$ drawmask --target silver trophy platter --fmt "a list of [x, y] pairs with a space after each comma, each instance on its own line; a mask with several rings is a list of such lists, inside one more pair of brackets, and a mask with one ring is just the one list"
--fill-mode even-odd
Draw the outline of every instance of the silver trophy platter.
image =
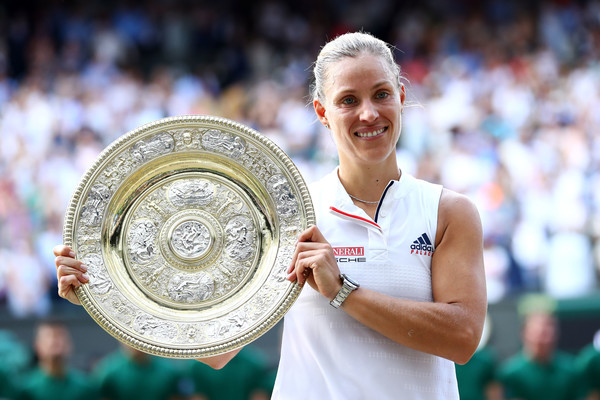
[[298, 235], [315, 221], [313, 206], [305, 183], [296, 167], [284, 152], [260, 133], [236, 122], [218, 117], [196, 115], [165, 118], [130, 131], [106, 148], [83, 178], [73, 196], [65, 218], [64, 241], [88, 267], [89, 283], [75, 290], [84, 307], [97, 323], [117, 339], [144, 352], [170, 358], [196, 358], [224, 353], [240, 347], [258, 338], [278, 322], [299, 295], [300, 287], [286, 279]]

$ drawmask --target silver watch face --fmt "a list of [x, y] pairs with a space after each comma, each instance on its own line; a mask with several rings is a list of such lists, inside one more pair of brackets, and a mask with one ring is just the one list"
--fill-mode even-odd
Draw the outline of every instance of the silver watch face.
[[352, 287], [353, 285], [353, 289], [360, 287], [360, 284], [356, 282], [351, 279], [346, 275], [344, 274], [342, 274], [340, 275], [344, 282], [345, 283], [349, 283]]

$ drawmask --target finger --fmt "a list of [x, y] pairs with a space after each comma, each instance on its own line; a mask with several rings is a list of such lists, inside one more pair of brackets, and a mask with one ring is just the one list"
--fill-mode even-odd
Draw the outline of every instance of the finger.
[[57, 270], [57, 278], [59, 281], [63, 278], [61, 277], [70, 276], [75, 276], [77, 280], [81, 281], [83, 283], [89, 282], [89, 278], [88, 274], [82, 272], [81, 270], [70, 267], [69, 266], [61, 265]]
[[289, 274], [294, 270], [296, 263], [297, 258], [299, 253], [299, 249], [298, 248], [299, 242], [297, 242], [295, 246], [295, 250], [291, 261], [287, 271], [288, 275]]
[[[296, 243], [295, 253], [289, 266], [287, 272], [289, 275], [293, 270], [299, 254], [304, 252], [316, 250], [320, 250], [333, 251], [330, 244], [326, 241], [320, 242], [302, 242], [300, 241]], [[321, 239], [324, 236], [320, 235]]]
[[[293, 282], [297, 279], [297, 275], [298, 273], [296, 269], [298, 262], [305, 259], [309, 257], [315, 257], [321, 254], [321, 250], [320, 250], [297, 251], [294, 256], [293, 263], [288, 269], [287, 274], [287, 279]], [[309, 271], [302, 271], [301, 274], [305, 279]], [[302, 283], [302, 280], [298, 281]]]
[[329, 250], [333, 251], [331, 245], [328, 244], [330, 243], [308, 242], [298, 242], [296, 245], [296, 249], [299, 253], [311, 251], [329, 251]]
[[66, 299], [69, 297], [69, 292], [74, 289], [80, 287], [82, 283], [79, 281], [75, 275], [66, 275], [68, 276], [63, 276], [59, 279], [58, 292], [60, 296]]
[[315, 255], [307, 257], [300, 257], [296, 263], [296, 266], [294, 271], [296, 278], [300, 284], [304, 284], [305, 281], [312, 271], [312, 269], [317, 267], [317, 263], [318, 259]]
[[62, 265], [63, 265], [77, 269], [78, 269], [83, 272], [87, 272], [87, 267], [81, 260], [77, 260], [73, 258], [63, 256], [60, 256], [56, 257], [55, 262], [57, 269]]
[[75, 258], [75, 254], [72, 249], [68, 246], [64, 245], [61, 244], [54, 247], [53, 250], [54, 254], [56, 257], [61, 256], [67, 256], [73, 258]]
[[327, 241], [315, 224], [301, 233], [298, 239], [298, 242], [311, 242], [328, 243]]

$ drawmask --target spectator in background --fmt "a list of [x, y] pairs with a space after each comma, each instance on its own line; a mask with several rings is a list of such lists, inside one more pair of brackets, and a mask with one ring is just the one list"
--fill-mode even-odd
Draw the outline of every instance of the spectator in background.
[[549, 310], [535, 310], [529, 312], [525, 317], [522, 329], [522, 350], [506, 361], [501, 367], [499, 375], [507, 399], [532, 400], [576, 400], [581, 398], [578, 376], [575, 369], [572, 357], [556, 349], [558, 334], [557, 318]]
[[600, 400], [600, 330], [595, 333], [593, 343], [592, 343], [581, 350], [576, 360], [576, 366], [581, 375], [585, 395], [585, 400]]
[[469, 362], [463, 365], [455, 364], [460, 397], [461, 400], [502, 400], [502, 394], [501, 387], [497, 379], [497, 356], [488, 343], [491, 333], [491, 323], [488, 315], [485, 322], [481, 340], [479, 346]]
[[195, 361], [190, 362], [186, 373], [192, 381], [194, 388], [194, 393], [202, 399], [211, 400], [269, 400], [275, 378], [268, 371], [264, 357], [259, 350], [251, 346], [247, 346], [222, 369], [216, 370], [205, 364]]
[[67, 328], [63, 323], [55, 321], [44, 321], [38, 326], [35, 337], [34, 347], [38, 361], [38, 365], [24, 377], [16, 399], [21, 400], [92, 400], [99, 399], [98, 391], [92, 380], [82, 372], [69, 368], [67, 361], [72, 349], [71, 337]]
[[31, 353], [27, 347], [21, 343], [16, 334], [9, 330], [0, 329], [0, 399], [14, 399], [17, 393], [16, 391], [17, 387], [16, 382], [21, 375], [31, 364]]
[[129, 400], [133, 399], [156, 400], [178, 400], [184, 397], [180, 390], [180, 376], [176, 368], [168, 360], [152, 356], [121, 343], [121, 349], [102, 359], [94, 369], [94, 374], [98, 381], [101, 396], [102, 400]]

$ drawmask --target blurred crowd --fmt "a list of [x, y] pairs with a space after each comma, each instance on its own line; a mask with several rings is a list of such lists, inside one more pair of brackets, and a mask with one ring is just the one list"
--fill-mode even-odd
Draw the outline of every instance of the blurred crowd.
[[[19, 400], [126, 400], [134, 399], [155, 400], [266, 400], [270, 398], [275, 380], [275, 369], [270, 366], [261, 350], [252, 344], [246, 347], [222, 369], [216, 370], [196, 360], [176, 360], [152, 356], [121, 343], [119, 348], [94, 360], [85, 368], [74, 367], [70, 361], [73, 354], [84, 350], [74, 348], [69, 325], [59, 320], [41, 320], [37, 325], [32, 343], [29, 347], [8, 331], [0, 330], [0, 399]], [[600, 396], [600, 329], [589, 343], [572, 355], [557, 348], [560, 334], [558, 320], [552, 306], [537, 307], [525, 311], [521, 321], [520, 350], [503, 360], [488, 343], [491, 333], [490, 320], [487, 320], [480, 346], [466, 365], [455, 365], [461, 400], [495, 400], [512, 399], [535, 400], [597, 400]], [[297, 390], [302, 391], [309, 383], [299, 378]]]
[[62, 219], [78, 182], [100, 152], [122, 134], [145, 123], [170, 115], [207, 114], [229, 118], [251, 126], [273, 140], [292, 157], [309, 183], [329, 171], [336, 163], [334, 145], [328, 132], [316, 121], [308, 94], [312, 62], [322, 44], [339, 33], [362, 28], [394, 45], [396, 54], [406, 80], [408, 107], [404, 109], [403, 130], [398, 150], [402, 170], [471, 196], [480, 209], [485, 233], [485, 259], [489, 299], [492, 304], [516, 293], [543, 292], [557, 298], [585, 295], [598, 289], [600, 250], [600, 112], [600, 5], [600, 1], [443, 1], [402, 2], [371, 0], [367, 9], [358, 2], [333, 0], [286, 3], [263, 0], [250, 2], [152, 1], [141, 3], [130, 1], [63, 1], [27, 2], [7, 1], [0, 4], [0, 260], [0, 299], [15, 316], [46, 315], [56, 299], [53, 246], [62, 242]]
[[219, 371], [195, 360], [176, 360], [152, 356], [123, 344], [117, 350], [101, 356], [85, 369], [73, 367], [69, 359], [73, 352], [83, 350], [74, 348], [70, 330], [64, 321], [47, 319], [39, 321], [31, 346], [27, 346], [9, 332], [0, 330], [0, 378], [0, 400], [122, 400], [140, 399], [149, 400], [269, 400], [274, 381], [274, 371], [269, 367], [263, 354], [251, 345], [246, 347], [230, 362]]

